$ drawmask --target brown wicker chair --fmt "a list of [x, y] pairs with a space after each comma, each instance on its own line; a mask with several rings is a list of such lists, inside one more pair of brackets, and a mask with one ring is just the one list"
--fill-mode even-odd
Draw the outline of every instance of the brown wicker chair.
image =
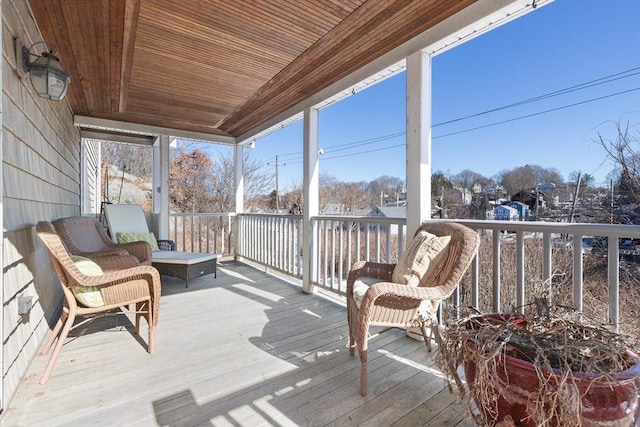
[[69, 253], [90, 258], [105, 269], [120, 268], [128, 268], [138, 265], [151, 265], [152, 254], [149, 244], [145, 242], [135, 242], [119, 244], [113, 242], [102, 225], [95, 217], [67, 217], [53, 221], [54, 228], [66, 247]]
[[[38, 236], [48, 248], [52, 262], [61, 283], [65, 299], [63, 311], [42, 351], [46, 355], [57, 336], [58, 340], [46, 368], [40, 383], [46, 385], [70, 329], [85, 323], [96, 315], [112, 312], [118, 308], [122, 309], [117, 314], [126, 313], [125, 306], [135, 305], [135, 330], [139, 335], [141, 318], [145, 317], [148, 324], [148, 334], [147, 351], [152, 354], [154, 347], [154, 333], [158, 319], [161, 284], [158, 271], [150, 266], [139, 266], [95, 276], [87, 276], [81, 272], [71, 258], [64, 245], [50, 222], [42, 221], [36, 227]], [[76, 285], [98, 288], [105, 305], [98, 307], [86, 307], [77, 301], [72, 289]], [[74, 326], [75, 319], [79, 316], [89, 318]]]
[[[438, 236], [451, 236], [447, 257], [442, 268], [431, 283], [424, 283], [425, 274], [421, 280], [419, 286], [409, 286], [391, 282], [395, 264], [387, 264], [359, 261], [352, 266], [347, 279], [347, 312], [349, 328], [349, 351], [352, 356], [357, 346], [360, 359], [360, 392], [365, 397], [367, 392], [367, 351], [370, 326], [381, 326], [405, 328], [412, 327], [420, 328], [428, 351], [431, 351], [431, 335], [437, 339], [437, 321], [436, 314], [441, 301], [447, 298], [454, 292], [476, 253], [479, 243], [479, 235], [467, 227], [455, 223], [439, 222], [426, 222], [416, 232], [423, 230]], [[358, 309], [353, 293], [354, 281], [363, 277], [378, 279], [383, 281], [371, 285], [364, 295]], [[427, 307], [430, 315], [428, 319], [417, 317], [418, 308], [423, 301], [430, 301]], [[431, 326], [431, 334], [427, 335], [426, 326]]]

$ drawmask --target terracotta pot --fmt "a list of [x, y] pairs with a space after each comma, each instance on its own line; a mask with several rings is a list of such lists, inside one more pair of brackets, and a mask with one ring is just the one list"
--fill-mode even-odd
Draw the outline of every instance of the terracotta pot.
[[[576, 372], [572, 374], [578, 389], [582, 397], [582, 410], [581, 419], [583, 427], [610, 426], [636, 426], [640, 419], [640, 356], [628, 350], [629, 355], [635, 360], [635, 365], [624, 371], [611, 375], [613, 381], [599, 380], [593, 381], [594, 374]], [[536, 427], [536, 423], [531, 420], [523, 421], [530, 415], [527, 411], [527, 402], [531, 393], [536, 392], [539, 388], [538, 376], [532, 363], [505, 354], [504, 359], [504, 365], [500, 364], [496, 370], [501, 379], [508, 381], [509, 387], [505, 390], [496, 390], [497, 398], [497, 420], [503, 420], [506, 415], [511, 415], [517, 426]], [[463, 366], [466, 378], [471, 389], [475, 380], [476, 368], [476, 359], [465, 359]], [[472, 341], [467, 341], [466, 345], [468, 350], [467, 354], [475, 353], [476, 344]], [[491, 314], [492, 318], [510, 319], [502, 315]], [[487, 420], [492, 418], [487, 414], [483, 414]], [[552, 423], [555, 427], [558, 422]], [[517, 317], [511, 319], [522, 319]]]

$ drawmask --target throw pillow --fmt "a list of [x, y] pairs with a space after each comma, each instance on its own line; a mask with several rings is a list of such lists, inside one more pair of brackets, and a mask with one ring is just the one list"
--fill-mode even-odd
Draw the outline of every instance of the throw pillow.
[[[72, 291], [78, 301], [83, 305], [87, 307], [97, 307], [104, 306], [105, 304], [100, 292], [99, 288], [91, 286], [84, 286], [78, 285], [73, 287], [72, 286]], [[88, 276], [98, 276], [103, 274], [101, 267], [90, 259], [72, 254], [71, 258], [74, 263], [81, 273]]]
[[419, 286], [421, 280], [427, 273], [432, 263], [437, 267], [441, 262], [434, 262], [443, 259], [450, 240], [450, 236], [445, 236], [439, 237], [425, 231], [420, 231], [410, 243], [398, 261], [392, 275], [392, 281], [396, 283], [405, 284], [412, 286]]
[[127, 243], [140, 241], [144, 241], [148, 243], [151, 247], [152, 252], [159, 251], [158, 243], [153, 233], [139, 233], [117, 232], [117, 238], [118, 242], [123, 243]]

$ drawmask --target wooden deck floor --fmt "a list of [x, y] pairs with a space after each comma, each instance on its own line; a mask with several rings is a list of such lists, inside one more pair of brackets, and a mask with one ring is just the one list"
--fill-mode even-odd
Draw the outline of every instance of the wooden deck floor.
[[192, 280], [187, 290], [181, 281], [163, 277], [163, 293], [154, 355], [146, 353], [146, 327], [142, 332], [142, 341], [131, 336], [132, 324], [127, 316], [114, 316], [94, 321], [76, 338], [70, 338], [64, 348], [48, 384], [42, 387], [38, 382], [49, 357], [37, 355], [18, 393], [1, 418], [4, 426], [157, 426], [352, 426], [473, 426], [472, 420], [465, 417], [465, 409], [444, 387], [423, 344], [406, 337], [402, 331], [392, 329], [383, 331], [371, 341], [369, 355], [369, 394], [365, 399], [358, 394], [359, 361], [348, 354], [345, 306], [317, 295], [305, 294], [296, 286], [239, 263], [224, 262], [219, 265], [217, 280], [210, 276]]

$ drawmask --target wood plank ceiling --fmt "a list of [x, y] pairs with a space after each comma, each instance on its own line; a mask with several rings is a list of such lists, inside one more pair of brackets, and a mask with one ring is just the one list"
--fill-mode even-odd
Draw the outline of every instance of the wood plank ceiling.
[[274, 116], [328, 86], [471, 4], [474, 0], [337, 0], [314, 1], [285, 0], [28, 0], [45, 41], [55, 45], [63, 67], [70, 73], [71, 82], [67, 96], [74, 114], [78, 115], [220, 135], [237, 137], [253, 129]]

